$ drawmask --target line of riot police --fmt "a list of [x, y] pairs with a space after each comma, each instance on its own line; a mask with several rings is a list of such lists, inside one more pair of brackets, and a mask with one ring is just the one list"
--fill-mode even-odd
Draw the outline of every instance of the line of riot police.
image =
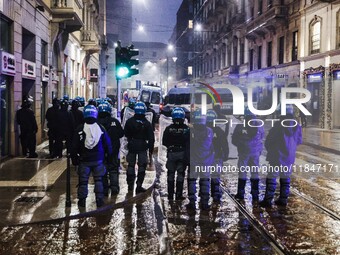
[[[146, 192], [142, 185], [144, 180], [147, 163], [147, 151], [153, 152], [154, 143], [154, 133], [152, 125], [145, 117], [147, 109], [144, 103], [138, 102], [130, 105], [135, 114], [124, 122], [124, 130], [118, 119], [112, 116], [113, 112], [113, 107], [107, 99], [98, 100], [90, 99], [84, 108], [83, 112], [78, 109], [81, 105], [78, 100], [73, 100], [71, 104], [71, 109], [67, 111], [68, 102], [65, 98], [61, 100], [53, 99], [53, 106], [49, 108], [46, 114], [46, 118], [48, 122], [50, 147], [50, 157], [62, 157], [62, 142], [66, 140], [66, 147], [67, 151], [70, 155], [73, 165], [77, 166], [77, 171], [79, 178], [77, 196], [78, 194], [78, 207], [85, 207], [88, 194], [88, 183], [90, 175], [92, 174], [95, 186], [94, 190], [96, 198], [97, 208], [104, 205], [104, 197], [109, 195], [113, 196], [118, 194], [120, 190], [119, 181], [119, 168], [120, 164], [119, 153], [121, 146], [120, 140], [124, 135], [127, 140], [127, 144], [128, 152], [126, 157], [128, 162], [127, 175], [128, 190], [132, 192], [136, 180], [136, 193]], [[136, 160], [138, 167], [137, 181], [136, 179], [135, 168]]]
[[[162, 143], [167, 149], [167, 161], [166, 165], [168, 173], [168, 199], [173, 201], [175, 193], [175, 200], [183, 200], [183, 183], [187, 172], [187, 180], [189, 204], [188, 208], [192, 209], [196, 208], [197, 193], [197, 180], [199, 179], [200, 208], [205, 209], [211, 208], [209, 202], [211, 196], [214, 203], [219, 204], [221, 201], [222, 193], [220, 185], [221, 172], [216, 172], [212, 174], [207, 171], [197, 173], [196, 166], [206, 166], [221, 165], [228, 160], [229, 153], [228, 140], [229, 127], [225, 125], [216, 127], [213, 123], [215, 119], [220, 118], [221, 114], [219, 106], [211, 109], [202, 115], [201, 109], [196, 109], [192, 114], [190, 127], [184, 124], [184, 111], [180, 108], [174, 108], [172, 115], [173, 123], [165, 129], [163, 136]], [[297, 146], [302, 143], [302, 133], [300, 124], [283, 126], [278, 121], [270, 130], [265, 141], [265, 147], [268, 151], [266, 159], [271, 166], [290, 166], [294, 164]], [[238, 168], [259, 166], [259, 159], [263, 149], [264, 128], [254, 123], [248, 125], [248, 120], [257, 119], [246, 107], [245, 114], [245, 124], [238, 124], [232, 135], [232, 144], [236, 146], [238, 154]], [[266, 179], [266, 191], [263, 199], [259, 204], [264, 207], [272, 206], [276, 185], [276, 178], [280, 176], [280, 195], [275, 204], [286, 206], [289, 193], [291, 172], [269, 172]], [[259, 174], [256, 170], [250, 175], [252, 199], [254, 203], [259, 203]], [[245, 195], [245, 189], [247, 178], [247, 172], [239, 171], [236, 199], [244, 200]], [[280, 120], [293, 119], [293, 109], [290, 105], [286, 107], [287, 116], [280, 116]], [[177, 173], [177, 178], [175, 183], [175, 173]]]

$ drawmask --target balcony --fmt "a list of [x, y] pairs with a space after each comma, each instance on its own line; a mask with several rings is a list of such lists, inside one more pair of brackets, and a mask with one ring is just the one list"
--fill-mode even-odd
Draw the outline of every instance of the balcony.
[[100, 42], [98, 33], [94, 30], [90, 30], [84, 29], [85, 30], [81, 30], [81, 44], [85, 51], [89, 51], [90, 53], [94, 53], [100, 51]]
[[217, 0], [215, 4], [215, 11], [217, 15], [223, 14], [226, 13], [227, 9], [227, 5], [226, 0]]
[[274, 6], [268, 10], [261, 15], [248, 22], [246, 25], [247, 35], [247, 37], [253, 37], [264, 36], [267, 32], [271, 31], [275, 31], [276, 27], [281, 24], [283, 24], [287, 22], [288, 14], [288, 7], [286, 6]]
[[83, 5], [81, 0], [55, 0], [51, 1], [51, 6], [52, 22], [57, 23], [64, 23], [65, 30], [70, 33], [75, 31], [79, 31], [84, 24], [83, 25], [82, 18], [82, 11]]

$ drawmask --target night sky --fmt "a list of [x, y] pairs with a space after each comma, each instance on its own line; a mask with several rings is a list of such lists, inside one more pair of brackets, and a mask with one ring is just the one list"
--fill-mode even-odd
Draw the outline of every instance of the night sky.
[[[132, 35], [133, 41], [141, 41], [160, 42], [167, 43], [171, 36], [174, 27], [176, 23], [176, 14], [183, 0], [133, 0], [133, 31]], [[137, 29], [139, 24], [144, 26], [144, 32], [138, 31]]]

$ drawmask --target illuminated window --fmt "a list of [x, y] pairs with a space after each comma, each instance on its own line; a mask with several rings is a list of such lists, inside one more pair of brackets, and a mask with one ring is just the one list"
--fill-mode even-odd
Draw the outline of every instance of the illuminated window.
[[193, 70], [192, 66], [188, 66], [188, 75], [192, 75], [193, 74]]
[[319, 53], [320, 52], [321, 40], [321, 22], [316, 16], [315, 19], [311, 24], [310, 27], [310, 44], [311, 54]]

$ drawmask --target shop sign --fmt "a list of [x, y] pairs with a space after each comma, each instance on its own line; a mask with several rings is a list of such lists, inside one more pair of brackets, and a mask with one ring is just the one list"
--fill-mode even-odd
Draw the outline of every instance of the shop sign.
[[2, 51], [0, 52], [1, 58], [1, 73], [4, 74], [12, 76], [15, 76], [16, 72], [15, 65], [16, 61], [15, 60], [15, 56], [6, 52]]
[[54, 69], [53, 71], [52, 69], [51, 73], [52, 81], [60, 82], [59, 81], [59, 77]]
[[22, 60], [22, 74], [23, 78], [31, 79], [35, 79], [36, 77], [36, 64], [33, 62], [23, 59]]
[[45, 82], [48, 82], [49, 80], [49, 68], [46, 66], [42, 65], [41, 68], [41, 80]]
[[308, 74], [307, 77], [307, 82], [312, 83], [318, 82], [322, 82], [323, 76], [323, 74], [321, 73], [318, 73], [314, 74]]

